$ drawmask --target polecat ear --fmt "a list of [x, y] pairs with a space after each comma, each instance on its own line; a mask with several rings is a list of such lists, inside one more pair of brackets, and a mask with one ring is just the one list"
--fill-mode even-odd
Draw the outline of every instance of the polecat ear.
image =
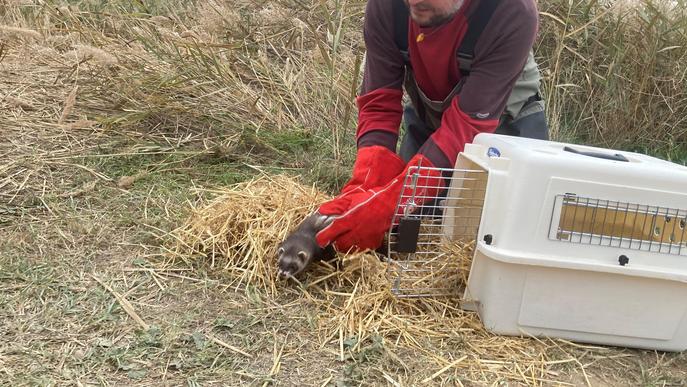
[[277, 254], [279, 257], [284, 253], [284, 249], [283, 247], [279, 247], [277, 253]]
[[297, 255], [301, 260], [301, 261], [305, 262], [307, 260], [308, 256], [306, 252], [304, 251], [299, 251]]

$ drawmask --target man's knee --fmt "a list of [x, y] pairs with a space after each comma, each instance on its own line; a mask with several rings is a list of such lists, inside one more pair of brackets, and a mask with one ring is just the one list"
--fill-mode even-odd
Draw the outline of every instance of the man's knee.
[[545, 140], [549, 140], [549, 131], [544, 112], [540, 112], [529, 115], [518, 121], [514, 121], [513, 124], [521, 137]]
[[549, 131], [544, 110], [544, 103], [540, 98], [527, 103], [521, 110], [517, 117], [511, 118], [505, 115], [494, 133], [537, 139], [549, 140], [548, 130]]

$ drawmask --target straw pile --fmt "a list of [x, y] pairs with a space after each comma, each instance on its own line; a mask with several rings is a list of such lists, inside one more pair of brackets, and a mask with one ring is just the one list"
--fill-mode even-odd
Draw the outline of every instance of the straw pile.
[[307, 188], [297, 184], [283, 176], [266, 177], [240, 184], [224, 192], [215, 192], [218, 196], [204, 207], [195, 210], [185, 225], [175, 231], [176, 238], [175, 255], [186, 261], [198, 257], [209, 258], [213, 268], [218, 257], [228, 274], [235, 278], [237, 286], [248, 284], [256, 285], [273, 294], [277, 292], [276, 279], [276, 244], [287, 236], [288, 232], [296, 227], [299, 221], [314, 210], [315, 205], [325, 199], [324, 195], [319, 193], [313, 188]]
[[[394, 353], [421, 353], [424, 363], [433, 362], [417, 370], [425, 381], [457, 381], [456, 377], [472, 381], [517, 380], [531, 385], [555, 381], [560, 374], [554, 369], [563, 366], [581, 367], [586, 381], [584, 369], [572, 353], [581, 348], [587, 350], [605, 350], [592, 347], [582, 347], [561, 341], [493, 336], [484, 330], [476, 314], [459, 309], [457, 298], [398, 299], [393, 294], [386, 273], [388, 265], [375, 254], [365, 253], [338, 257], [342, 264], [339, 269], [325, 263], [316, 264], [300, 280], [301, 298], [320, 310], [317, 331], [321, 346], [334, 346], [341, 360], [345, 359], [345, 353], [354, 352], [364, 343], [381, 337], [387, 347], [395, 349]], [[238, 288], [245, 285], [258, 286], [273, 295], [292, 287], [294, 283], [277, 279], [276, 273], [276, 244], [326, 197], [311, 187], [305, 187], [285, 176], [265, 176], [219, 191], [213, 191], [217, 196], [205, 206], [196, 209], [185, 224], [174, 232], [176, 243], [174, 255], [186, 261], [197, 259], [209, 260], [212, 265], [222, 265], [229, 279]], [[460, 272], [454, 276], [464, 285], [469, 267], [469, 257], [454, 257], [461, 263], [453, 267]], [[469, 246], [448, 246], [457, 254], [469, 255]], [[404, 360], [393, 355], [400, 367], [410, 371]], [[353, 344], [345, 339], [356, 338]]]
[[393, 235], [391, 249], [389, 256], [388, 278], [392, 283], [392, 292], [403, 297], [420, 297], [428, 295], [455, 296], [463, 294], [465, 288], [470, 267], [474, 240], [468, 242], [454, 241], [445, 236], [440, 236], [438, 231], [442, 221], [441, 218], [433, 219], [425, 218], [417, 236], [417, 243], [415, 253], [399, 253], [393, 249], [393, 241], [401, 236]]

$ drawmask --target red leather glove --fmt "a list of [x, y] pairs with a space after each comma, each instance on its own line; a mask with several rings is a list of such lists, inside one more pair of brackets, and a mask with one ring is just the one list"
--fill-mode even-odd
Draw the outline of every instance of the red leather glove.
[[398, 175], [404, 168], [405, 162], [395, 153], [383, 146], [376, 145], [360, 148], [358, 151], [351, 178], [342, 189], [340, 195], [333, 199], [321, 205], [319, 211], [321, 214], [334, 215], [338, 215], [347, 211], [350, 201], [347, 197], [350, 193], [356, 190], [360, 191], [383, 186]]
[[[440, 171], [433, 168], [433, 164], [422, 155], [416, 155], [409, 162], [405, 169], [385, 186], [365, 190], [359, 189], [349, 192], [341, 201], [349, 209], [339, 215], [335, 213], [327, 213], [328, 207], [321, 208], [319, 212], [325, 215], [335, 215], [335, 220], [316, 235], [317, 243], [321, 246], [326, 246], [333, 243], [336, 250], [345, 252], [379, 248], [381, 244], [385, 233], [389, 230], [396, 207], [400, 202], [399, 215], [402, 215], [406, 205], [414, 205], [419, 206], [436, 198], [441, 190], [446, 186]], [[415, 187], [411, 183], [413, 173], [419, 173]]]

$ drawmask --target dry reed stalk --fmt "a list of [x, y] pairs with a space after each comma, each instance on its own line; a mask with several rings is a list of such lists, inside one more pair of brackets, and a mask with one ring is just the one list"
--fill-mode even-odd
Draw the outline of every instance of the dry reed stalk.
[[67, 16], [71, 16], [72, 13], [70, 8], [67, 6], [61, 6], [57, 8], [59, 12], [63, 15]]
[[4, 25], [0, 25], [0, 36], [14, 37], [14, 38], [34, 40], [39, 40], [43, 37], [40, 33], [34, 30], [26, 28], [11, 26]]
[[77, 93], [78, 89], [78, 85], [76, 85], [67, 97], [64, 104], [63, 110], [59, 119], [58, 120], [58, 125], [62, 125], [68, 117], [72, 112], [76, 102]]
[[79, 120], [66, 124], [64, 128], [72, 130], [79, 129], [88, 129], [92, 128], [97, 125], [98, 125], [98, 122], [96, 121], [84, 119], [79, 119]]
[[23, 109], [25, 111], [31, 111], [36, 110], [36, 107], [32, 104], [27, 101], [21, 99], [8, 96], [6, 98], [5, 96], [5, 101], [12, 107], [19, 108]]
[[75, 44], [74, 47], [77, 60], [82, 61], [89, 60], [93, 60], [97, 63], [104, 66], [113, 66], [118, 64], [118, 60], [117, 57], [111, 54], [100, 48], [95, 47], [83, 44]]
[[150, 327], [135, 311], [134, 307], [131, 304], [126, 298], [106, 284], [95, 275], [91, 275], [91, 277], [113, 295], [117, 301], [122, 307], [125, 311], [143, 330], [148, 330]]
[[207, 338], [214, 343], [230, 350], [233, 352], [238, 353], [244, 356], [249, 358], [253, 358], [253, 356], [246, 352], [236, 347], [226, 343], [223, 341], [211, 335], [206, 334]]
[[148, 20], [154, 24], [168, 26], [173, 24], [174, 22], [173, 20], [166, 16], [161, 15], [157, 15], [149, 18]]

